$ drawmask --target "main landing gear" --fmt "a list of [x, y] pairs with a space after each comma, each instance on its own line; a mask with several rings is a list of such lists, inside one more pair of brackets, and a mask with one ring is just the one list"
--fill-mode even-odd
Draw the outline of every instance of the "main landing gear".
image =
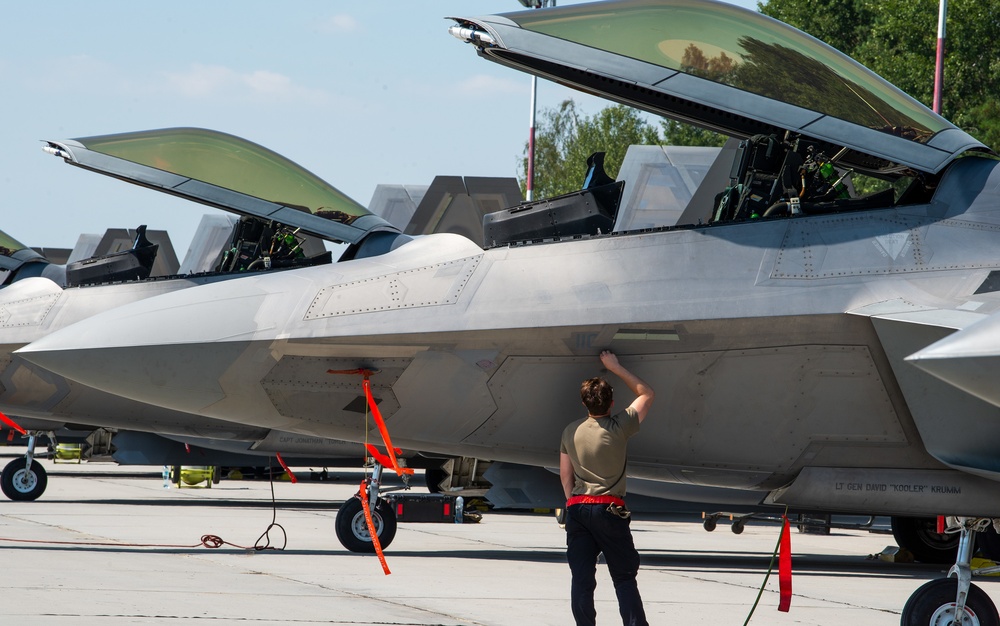
[[959, 533], [937, 533], [937, 517], [901, 517], [893, 516], [891, 520], [892, 534], [898, 546], [905, 549], [911, 553], [917, 562], [932, 564], [946, 564], [954, 562], [959, 542]]
[[[34, 460], [35, 446], [39, 433], [30, 432], [25, 458], [16, 458], [6, 465], [0, 475], [0, 489], [10, 500], [19, 501], [31, 501], [40, 497], [47, 487], [47, 473], [41, 464]], [[49, 438], [54, 441], [54, 437], [50, 433]]]
[[[971, 583], [972, 571], [970, 564], [973, 553], [976, 533], [987, 531], [994, 521], [987, 518], [958, 517], [949, 519], [952, 523], [949, 530], [957, 526], [959, 540], [955, 565], [948, 571], [948, 578], [932, 580], [915, 591], [905, 604], [901, 617], [901, 626], [1000, 626], [1000, 617], [994, 604], [987, 594]], [[1000, 566], [976, 571], [982, 574], [1000, 572]]]
[[[392, 542], [396, 533], [397, 523], [396, 515], [391, 505], [380, 497], [380, 482], [384, 467], [380, 463], [375, 462], [371, 477], [365, 479], [363, 489], [341, 506], [336, 517], [335, 525], [337, 538], [347, 550], [360, 553], [372, 553], [376, 552], [365, 514], [361, 498], [366, 498], [369, 505], [375, 534], [378, 538], [380, 546], [384, 549]], [[402, 477], [408, 488], [408, 477], [405, 473]]]

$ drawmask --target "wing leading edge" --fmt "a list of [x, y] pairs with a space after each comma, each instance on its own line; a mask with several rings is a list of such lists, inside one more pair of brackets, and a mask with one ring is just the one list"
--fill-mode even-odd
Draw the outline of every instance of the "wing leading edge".
[[[1000, 314], [986, 315], [969, 310], [920, 308], [898, 302], [871, 306], [851, 313], [869, 316], [885, 351], [919, 436], [928, 452], [941, 462], [955, 469], [1000, 481], [1000, 395], [986, 384], [991, 372], [993, 382], [1000, 371], [1000, 342], [994, 337], [1000, 320]], [[973, 354], [966, 348], [973, 342], [978, 342], [991, 335], [992, 348]]]

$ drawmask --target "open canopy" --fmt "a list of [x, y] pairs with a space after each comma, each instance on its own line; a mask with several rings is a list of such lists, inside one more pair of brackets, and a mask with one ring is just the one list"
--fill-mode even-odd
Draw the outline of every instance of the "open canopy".
[[239, 214], [274, 220], [327, 240], [357, 243], [369, 232], [376, 230], [397, 231], [394, 227], [301, 166], [262, 146], [229, 134], [199, 128], [172, 128], [48, 142], [47, 150], [73, 164], [138, 184]]
[[[4, 232], [0, 230], [0, 272], [14, 270], [28, 262], [45, 262], [44, 257], [34, 250], [26, 246]], [[0, 273], [0, 283], [2, 283], [4, 278]]]
[[849, 57], [810, 36], [762, 14], [711, 0], [618, 0], [519, 12], [480, 18], [454, 18], [460, 25], [452, 33], [474, 43], [485, 58], [641, 109], [739, 137], [792, 131], [848, 150], [840, 162], [872, 172], [887, 171], [904, 166], [935, 174], [957, 155], [971, 149], [987, 150], [982, 144]]

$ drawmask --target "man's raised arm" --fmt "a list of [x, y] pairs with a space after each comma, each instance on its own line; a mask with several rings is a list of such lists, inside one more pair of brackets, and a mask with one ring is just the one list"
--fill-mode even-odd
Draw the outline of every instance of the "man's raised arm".
[[644, 381], [621, 365], [616, 355], [608, 350], [601, 352], [600, 359], [605, 367], [624, 381], [631, 391], [637, 396], [630, 406], [638, 415], [638, 419], [641, 423], [646, 417], [655, 395], [653, 389]]

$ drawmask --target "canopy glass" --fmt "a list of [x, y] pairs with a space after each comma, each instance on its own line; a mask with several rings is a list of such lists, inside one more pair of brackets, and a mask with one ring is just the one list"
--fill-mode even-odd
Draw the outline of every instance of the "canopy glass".
[[936, 133], [952, 125], [871, 71], [826, 44], [767, 16], [723, 3], [700, 0], [621, 0], [564, 6], [554, 9], [503, 14], [522, 28], [693, 75], [922, 143], [927, 141]]
[[346, 224], [351, 224], [360, 217], [370, 215], [367, 209], [301, 166], [262, 146], [232, 135], [199, 128], [172, 128], [83, 138], [74, 140], [90, 150], [217, 186], [282, 205], [307, 211], [313, 215]]

